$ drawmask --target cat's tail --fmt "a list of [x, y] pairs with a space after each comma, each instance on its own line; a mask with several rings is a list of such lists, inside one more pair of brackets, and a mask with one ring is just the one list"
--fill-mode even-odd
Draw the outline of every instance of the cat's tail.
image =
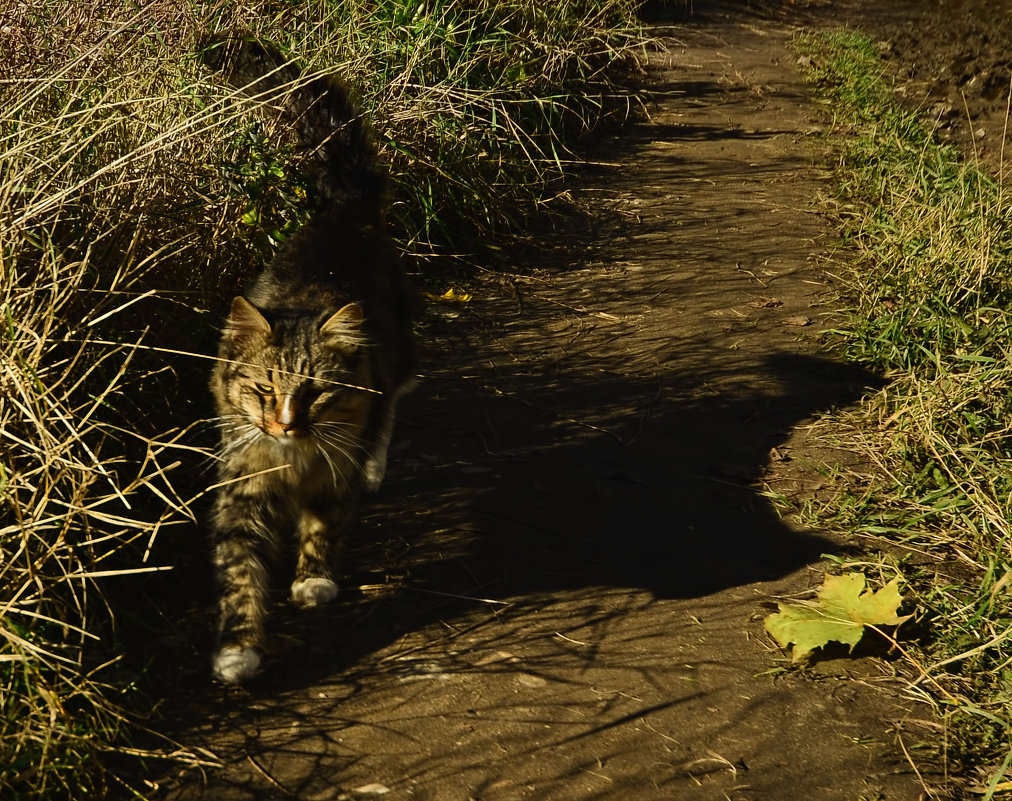
[[334, 76], [326, 74], [307, 75], [298, 65], [273, 46], [254, 38], [236, 33], [216, 34], [205, 42], [201, 54], [205, 65], [220, 72], [229, 85], [277, 114], [293, 127], [299, 142], [313, 162], [310, 170], [321, 202], [371, 200], [380, 202], [385, 190], [385, 174], [377, 166], [377, 150], [368, 127], [350, 96], [348, 88]]

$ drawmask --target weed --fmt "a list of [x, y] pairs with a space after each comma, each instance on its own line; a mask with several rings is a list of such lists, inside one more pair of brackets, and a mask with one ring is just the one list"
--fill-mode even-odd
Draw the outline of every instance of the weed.
[[1008, 222], [1012, 213], [1001, 185], [976, 164], [964, 162], [954, 149], [938, 144], [920, 125], [916, 116], [896, 104], [872, 43], [855, 33], [838, 32], [803, 38], [798, 44], [813, 60], [812, 79], [846, 139], [839, 156], [837, 196], [829, 200], [844, 230], [847, 324], [831, 334], [836, 347], [851, 358], [881, 370], [891, 382], [860, 407], [826, 422], [839, 446], [865, 455], [865, 471], [839, 477], [842, 490], [815, 513], [824, 525], [899, 543], [918, 556], [919, 565], [906, 565], [924, 634], [916, 660], [924, 667], [914, 684], [934, 694], [947, 727], [947, 758], [977, 780], [987, 798], [1002, 786], [1010, 761], [1012, 701], [1008, 688], [1008, 666], [1012, 664], [1009, 543], [1012, 494], [1012, 458], [1009, 343], [1012, 330], [1012, 236]]

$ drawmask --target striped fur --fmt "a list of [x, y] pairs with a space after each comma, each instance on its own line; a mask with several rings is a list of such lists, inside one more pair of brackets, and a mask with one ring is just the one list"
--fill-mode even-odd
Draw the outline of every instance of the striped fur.
[[321, 208], [276, 256], [245, 295], [234, 299], [225, 327], [211, 384], [220, 424], [219, 483], [210, 522], [220, 591], [219, 645], [213, 664], [218, 679], [241, 683], [258, 672], [263, 653], [272, 569], [289, 550], [296, 554], [290, 597], [301, 606], [314, 606], [334, 598], [340, 548], [363, 489], [376, 489], [383, 476], [396, 403], [413, 381], [410, 294], [384, 221], [383, 176], [377, 166], [375, 148], [344, 87], [332, 77], [304, 77], [298, 68], [264, 43], [233, 36], [210, 41], [204, 59], [238, 90], [263, 102], [293, 128], [302, 147], [315, 159]]

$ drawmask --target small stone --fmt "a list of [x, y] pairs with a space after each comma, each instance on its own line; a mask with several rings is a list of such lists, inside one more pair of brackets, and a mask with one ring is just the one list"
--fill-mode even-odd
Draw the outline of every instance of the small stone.
[[354, 789], [352, 792], [361, 795], [384, 795], [390, 792], [390, 788], [380, 783], [370, 783]]

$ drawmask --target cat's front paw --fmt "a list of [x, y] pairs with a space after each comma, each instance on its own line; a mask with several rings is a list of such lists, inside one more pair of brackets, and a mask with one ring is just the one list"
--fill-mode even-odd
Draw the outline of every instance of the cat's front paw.
[[335, 598], [338, 593], [338, 587], [336, 583], [329, 579], [313, 577], [295, 581], [291, 587], [291, 599], [302, 607], [313, 607], [327, 603]]
[[243, 682], [253, 677], [260, 670], [261, 656], [258, 650], [254, 648], [239, 646], [227, 646], [220, 649], [215, 655], [213, 661], [213, 668], [215, 676], [223, 682], [234, 684]]

